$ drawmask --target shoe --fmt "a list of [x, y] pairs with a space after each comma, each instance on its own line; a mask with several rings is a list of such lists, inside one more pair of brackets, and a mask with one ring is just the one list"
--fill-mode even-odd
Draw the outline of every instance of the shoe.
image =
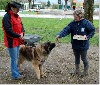
[[79, 64], [75, 64], [75, 71], [74, 71], [69, 74], [74, 75], [75, 75], [80, 73], [79, 66]]
[[88, 70], [89, 66], [87, 65], [88, 66], [84, 67], [84, 71], [81, 73], [81, 77], [88, 76]]
[[83, 77], [88, 76], [88, 70], [85, 70], [81, 73], [80, 77]]
[[20, 77], [14, 78], [12, 79], [15, 80], [20, 80], [25, 78], [25, 76], [21, 75]]

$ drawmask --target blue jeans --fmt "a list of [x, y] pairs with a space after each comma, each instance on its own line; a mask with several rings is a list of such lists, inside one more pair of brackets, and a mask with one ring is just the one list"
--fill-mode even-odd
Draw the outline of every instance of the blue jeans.
[[80, 56], [81, 58], [81, 59], [83, 62], [85, 68], [88, 67], [87, 52], [87, 50], [81, 50], [83, 51], [77, 50], [73, 50], [75, 58], [75, 64], [80, 64]]
[[18, 66], [17, 62], [18, 64], [19, 51], [19, 46], [12, 48], [8, 48], [9, 56], [10, 54], [11, 64], [11, 68], [12, 78], [16, 78], [20, 77], [20, 74], [18, 70]]

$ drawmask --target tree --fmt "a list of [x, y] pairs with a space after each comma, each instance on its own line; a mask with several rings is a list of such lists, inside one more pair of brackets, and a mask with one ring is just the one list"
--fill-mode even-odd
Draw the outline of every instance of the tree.
[[31, 0], [28, 0], [29, 4], [29, 10], [31, 7]]
[[52, 7], [52, 9], [58, 9], [58, 4], [53, 4]]
[[51, 5], [49, 0], [48, 0], [47, 5], [47, 7], [51, 7], [49, 6]]
[[83, 3], [84, 7], [84, 18], [86, 18], [87, 19], [93, 23], [93, 10], [94, 6], [93, 8], [94, 4], [94, 0], [84, 0], [84, 5]]
[[42, 7], [40, 8], [44, 9], [45, 8], [47, 3], [45, 2], [40, 1], [39, 3], [43, 4], [42, 5]]
[[[34, 0], [33, 1], [32, 8], [34, 8]], [[35, 0], [35, 1], [36, 1], [37, 0]]]
[[67, 1], [69, 0], [65, 0], [65, 10], [67, 10]]

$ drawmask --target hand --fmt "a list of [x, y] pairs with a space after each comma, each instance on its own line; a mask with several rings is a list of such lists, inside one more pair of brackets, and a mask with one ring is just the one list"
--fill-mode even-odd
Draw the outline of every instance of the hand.
[[23, 33], [19, 34], [21, 35], [20, 38], [21, 39], [23, 40]]
[[59, 39], [59, 35], [57, 35], [56, 38], [57, 41]]
[[85, 36], [85, 39], [88, 40], [87, 36]]

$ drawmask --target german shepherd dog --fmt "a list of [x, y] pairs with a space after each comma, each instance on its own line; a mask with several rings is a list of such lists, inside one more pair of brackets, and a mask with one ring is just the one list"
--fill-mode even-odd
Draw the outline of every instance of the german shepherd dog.
[[18, 66], [19, 72], [21, 70], [20, 65], [21, 64], [25, 61], [23, 60], [27, 60], [32, 62], [34, 70], [35, 70], [36, 74], [38, 79], [40, 79], [40, 77], [46, 77], [45, 73], [43, 71], [43, 64], [47, 58], [51, 51], [56, 45], [55, 43], [51, 43], [49, 40], [48, 42], [46, 42], [42, 44], [36, 45], [35, 47], [23, 45], [20, 46], [20, 51], [18, 61]]

